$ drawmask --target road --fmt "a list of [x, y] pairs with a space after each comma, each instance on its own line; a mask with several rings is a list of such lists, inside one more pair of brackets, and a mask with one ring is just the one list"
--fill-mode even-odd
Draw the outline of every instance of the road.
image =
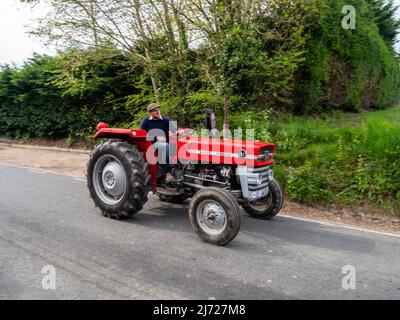
[[[219, 247], [200, 242], [192, 230], [187, 215], [188, 202], [182, 205], [162, 203], [152, 194], [144, 210], [127, 221], [119, 221], [103, 218], [95, 208], [89, 197], [85, 182], [61, 175], [49, 174], [0, 165], [0, 299], [287, 299], [400, 299], [400, 237], [326, 225], [279, 216], [271, 221], [254, 220], [243, 213], [241, 230], [235, 240], [225, 247]], [[55, 273], [55, 289], [43, 289], [43, 278], [48, 276], [45, 266], [52, 266]], [[355, 289], [344, 289], [342, 283], [355, 284]], [[344, 266], [352, 266], [350, 274], [342, 273]]]

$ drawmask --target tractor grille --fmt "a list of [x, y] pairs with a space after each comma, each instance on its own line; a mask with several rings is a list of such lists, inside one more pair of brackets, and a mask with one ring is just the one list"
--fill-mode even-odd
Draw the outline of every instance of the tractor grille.
[[270, 166], [257, 167], [237, 166], [237, 176], [239, 180], [241, 185], [243, 198], [249, 202], [253, 202], [266, 197], [269, 192], [269, 182], [273, 179], [273, 175]]
[[247, 173], [248, 189], [250, 192], [255, 191], [266, 188], [269, 184], [269, 181], [273, 178], [271, 169], [268, 165], [264, 167], [253, 167], [255, 168], [249, 167], [247, 169]]

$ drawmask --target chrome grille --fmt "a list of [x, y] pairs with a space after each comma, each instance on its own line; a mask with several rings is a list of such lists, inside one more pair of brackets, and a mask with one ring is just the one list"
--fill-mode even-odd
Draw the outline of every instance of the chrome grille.
[[[267, 166], [265, 167], [253, 167], [255, 168], [249, 167], [247, 169], [248, 183], [248, 187], [249, 191], [256, 191], [264, 188], [268, 186], [270, 180], [272, 180], [272, 172], [271, 167]], [[261, 178], [262, 179], [261, 184], [256, 183], [259, 182], [259, 178]]]
[[251, 202], [256, 201], [268, 195], [269, 189], [268, 184], [273, 178], [272, 171], [270, 167], [271, 166], [257, 167], [238, 166], [236, 173], [241, 185], [242, 190], [243, 198]]

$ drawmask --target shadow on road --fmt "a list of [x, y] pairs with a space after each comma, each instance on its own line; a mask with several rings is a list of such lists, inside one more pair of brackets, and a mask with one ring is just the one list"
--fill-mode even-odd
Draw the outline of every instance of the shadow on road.
[[161, 202], [155, 202], [155, 204], [145, 206], [143, 210], [131, 218], [122, 222], [154, 228], [183, 232], [192, 232], [187, 212], [188, 210], [189, 203], [178, 204], [174, 204]]
[[[370, 253], [375, 247], [375, 241], [357, 236], [330, 230], [323, 226], [306, 222], [297, 221], [284, 218], [278, 216], [271, 220], [262, 220], [251, 218], [242, 210], [242, 222], [239, 234], [247, 237], [238, 237], [226, 246], [232, 249], [259, 252], [260, 248], [269, 244], [275, 247], [279, 247], [284, 244], [301, 244], [319, 248], [337, 250], [356, 251], [360, 253]], [[189, 200], [181, 204], [175, 204], [160, 202], [154, 202], [145, 208], [131, 219], [123, 221], [130, 224], [185, 233], [192, 233], [193, 231], [189, 221], [188, 214]], [[321, 233], [323, 236], [324, 241], [321, 241]]]

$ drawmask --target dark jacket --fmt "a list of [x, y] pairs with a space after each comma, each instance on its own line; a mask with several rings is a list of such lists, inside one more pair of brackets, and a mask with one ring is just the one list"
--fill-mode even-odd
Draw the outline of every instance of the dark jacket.
[[162, 115], [161, 119], [152, 119], [152, 117], [148, 117], [144, 119], [143, 120], [140, 127], [142, 131], [143, 130], [144, 130], [149, 133], [149, 137], [152, 142], [156, 142], [156, 136], [162, 134], [154, 132], [151, 132], [151, 130], [156, 129], [162, 130], [164, 133], [167, 140], [168, 142], [169, 138], [169, 131], [170, 131], [175, 134], [176, 128], [174, 122], [170, 121], [169, 117], [163, 116]]

